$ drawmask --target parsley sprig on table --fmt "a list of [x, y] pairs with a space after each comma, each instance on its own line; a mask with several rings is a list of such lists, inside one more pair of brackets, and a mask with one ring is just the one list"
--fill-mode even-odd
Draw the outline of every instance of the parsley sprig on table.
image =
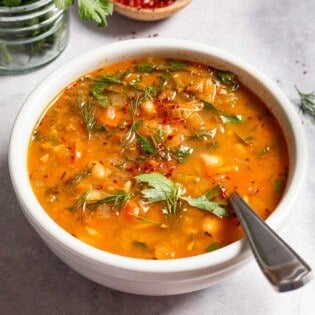
[[[105, 27], [107, 24], [106, 17], [112, 14], [113, 10], [113, 5], [111, 1], [107, 0], [78, 0], [79, 16], [84, 20], [96, 22], [99, 27]], [[62, 9], [66, 9], [70, 8], [73, 4], [75, 0], [54, 0], [56, 6]]]

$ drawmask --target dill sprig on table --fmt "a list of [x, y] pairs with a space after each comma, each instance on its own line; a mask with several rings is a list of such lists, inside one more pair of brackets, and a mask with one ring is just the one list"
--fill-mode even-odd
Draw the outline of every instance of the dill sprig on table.
[[299, 105], [301, 110], [303, 114], [308, 114], [315, 119], [315, 91], [309, 93], [305, 93], [301, 92], [295, 85], [295, 88], [297, 91], [299, 95], [300, 99], [300, 103]]

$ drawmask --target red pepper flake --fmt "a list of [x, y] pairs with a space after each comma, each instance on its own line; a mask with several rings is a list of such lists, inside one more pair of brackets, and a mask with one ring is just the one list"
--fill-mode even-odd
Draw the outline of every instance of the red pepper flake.
[[115, 2], [125, 5], [133, 7], [140, 9], [155, 9], [165, 7], [170, 5], [174, 3], [177, 0], [115, 0]]

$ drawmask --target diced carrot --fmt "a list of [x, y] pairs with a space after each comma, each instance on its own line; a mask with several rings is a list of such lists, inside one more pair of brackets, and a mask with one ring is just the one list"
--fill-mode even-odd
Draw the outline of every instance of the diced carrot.
[[132, 200], [128, 200], [125, 204], [120, 214], [122, 216], [128, 220], [133, 222], [137, 222], [138, 221], [137, 216], [139, 216], [141, 210], [140, 209], [136, 202]]

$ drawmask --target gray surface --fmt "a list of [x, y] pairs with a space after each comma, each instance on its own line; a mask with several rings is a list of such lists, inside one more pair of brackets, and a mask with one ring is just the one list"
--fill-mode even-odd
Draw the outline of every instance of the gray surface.
[[[36, 72], [18, 76], [0, 76], [0, 183], [0, 314], [185, 314], [287, 314], [314, 314], [315, 304], [315, 280], [300, 290], [280, 295], [273, 291], [253, 261], [244, 269], [223, 282], [206, 290], [180, 296], [166, 297], [153, 297], [137, 296], [114, 291], [90, 282], [66, 266], [49, 251], [30, 226], [24, 217], [18, 205], [10, 182], [7, 161], [9, 135], [16, 115], [25, 99], [40, 80], [63, 63], [88, 50], [118, 40], [139, 37], [152, 37], [156, 34], [160, 37], [191, 39], [211, 45], [233, 54], [258, 68], [275, 81], [294, 103], [298, 100], [293, 85], [297, 84], [304, 91], [315, 91], [315, 0], [295, 0], [247, 0], [235, 1], [193, 0], [190, 6], [170, 19], [161, 22], [149, 23], [142, 23], [131, 21], [116, 15], [109, 19], [109, 26], [103, 30], [79, 21], [72, 9], [71, 37], [69, 45], [64, 53], [50, 65]], [[315, 160], [315, 122], [299, 113], [304, 125], [309, 147], [310, 168], [304, 190], [295, 203], [290, 216], [280, 232], [281, 236], [290, 244], [315, 268], [315, 196], [314, 192], [315, 176], [314, 164]]]

